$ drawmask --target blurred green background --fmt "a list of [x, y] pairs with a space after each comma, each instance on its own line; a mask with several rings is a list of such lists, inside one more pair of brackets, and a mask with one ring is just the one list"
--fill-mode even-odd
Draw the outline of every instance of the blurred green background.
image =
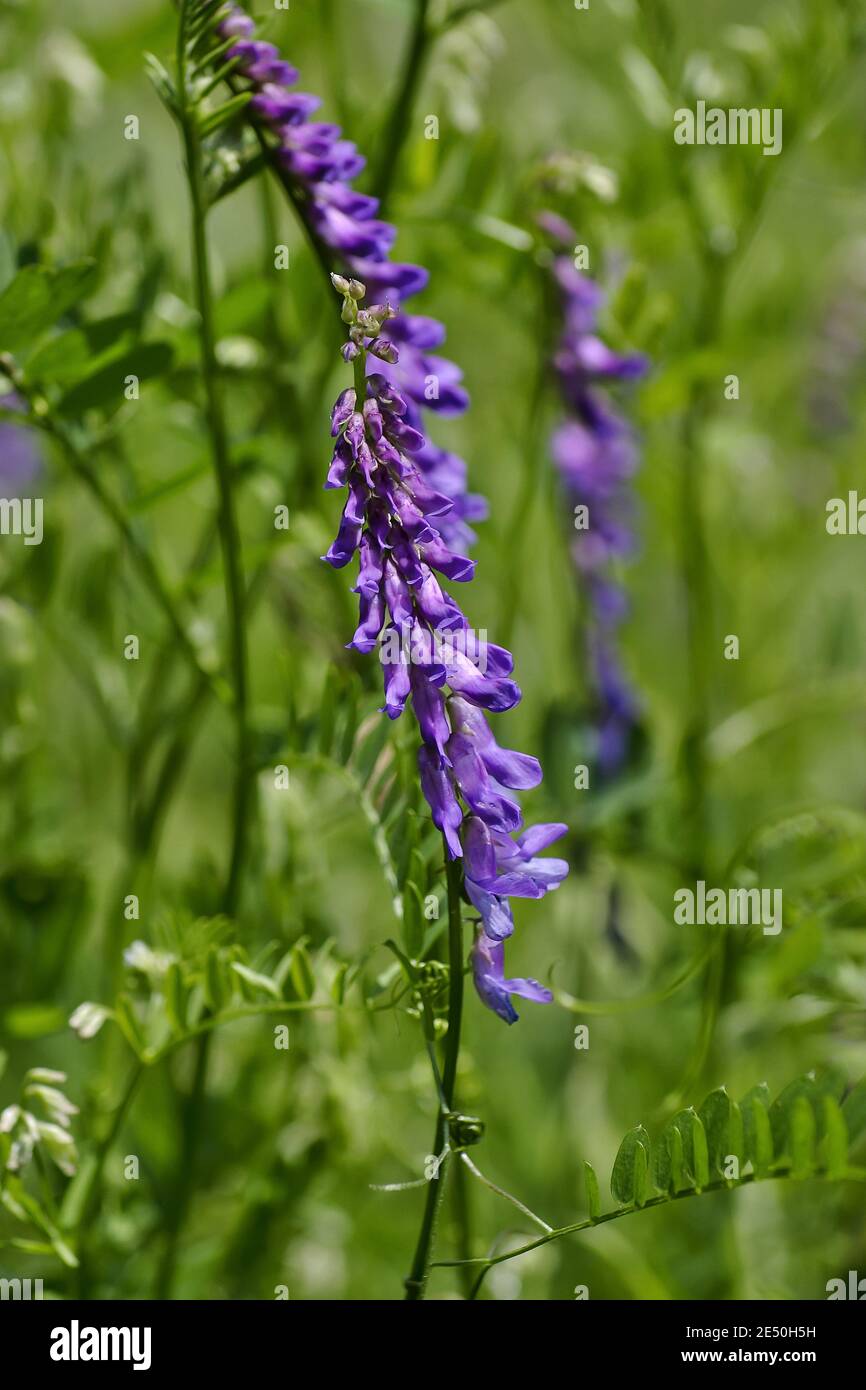
[[[593, 1012], [528, 1007], [510, 1030], [468, 994], [459, 1105], [487, 1123], [477, 1163], [555, 1226], [584, 1215], [583, 1159], [607, 1175], [622, 1134], [723, 1083], [737, 1096], [765, 1078], [774, 1092], [809, 1067], [834, 1065], [852, 1082], [866, 1070], [864, 602], [861, 538], [827, 535], [824, 504], [858, 486], [866, 442], [866, 64], [858, 4], [672, 0], [666, 10], [625, 0], [531, 0], [467, 18], [434, 47], [413, 104], [388, 215], [400, 227], [396, 255], [431, 267], [430, 287], [411, 307], [441, 319], [473, 400], [468, 414], [434, 429], [469, 462], [471, 485], [491, 502], [476, 548], [478, 578], [461, 596], [471, 621], [499, 641], [512, 586], [518, 603], [512, 638], [523, 704], [496, 722], [500, 740], [543, 757], [546, 782], [526, 798], [527, 818], [567, 820], [571, 876], [555, 896], [518, 907], [508, 966], [582, 1000], [650, 1002]], [[44, 445], [45, 544], [0, 544], [0, 1046], [6, 1056], [0, 1103], [12, 1102], [28, 1066], [66, 1070], [80, 1151], [90, 1152], [121, 1089], [129, 1060], [116, 1031], [79, 1043], [65, 1023], [82, 999], [110, 1002], [120, 946], [137, 939], [185, 958], [202, 938], [241, 942], [255, 965], [306, 938], [318, 979], [332, 958], [365, 963], [343, 1009], [290, 1015], [291, 1048], [276, 1051], [268, 1015], [218, 1029], [174, 1291], [177, 1297], [335, 1299], [400, 1297], [424, 1193], [373, 1189], [420, 1178], [434, 1120], [434, 1093], [416, 1019], [362, 1002], [388, 997], [393, 960], [380, 944], [400, 931], [354, 770], [347, 776], [321, 721], [355, 697], [365, 718], [379, 707], [376, 673], [349, 659], [350, 581], [319, 564], [339, 511], [321, 487], [328, 461], [327, 410], [347, 376], [336, 354], [332, 296], [288, 208], [258, 180], [219, 206], [210, 223], [246, 568], [261, 571], [249, 627], [254, 714], [261, 764], [253, 849], [238, 923], [213, 925], [227, 852], [232, 733], [227, 713], [206, 697], [183, 724], [186, 679], [176, 663], [159, 664], [166, 626], [120, 543], [55, 448]], [[20, 264], [97, 256], [101, 274], [90, 317], [135, 311], [149, 336], [174, 344], [172, 371], [119, 412], [93, 463], [178, 586], [213, 513], [214, 493], [200, 413], [184, 180], [177, 136], [144, 73], [145, 50], [169, 63], [175, 36], [169, 0], [0, 0], [0, 279]], [[641, 750], [614, 784], [575, 791], [573, 767], [587, 759], [582, 607], [567, 553], [568, 512], [555, 483], [547, 440], [560, 413], [552, 375], [539, 406], [532, 394], [555, 337], [532, 229], [534, 212], [549, 205], [569, 216], [608, 295], [606, 337], [651, 355], [651, 374], [624, 406], [640, 430], [639, 553], [623, 576], [633, 609], [621, 636], [626, 666], [643, 705]], [[583, 1283], [593, 1298], [823, 1298], [826, 1280], [865, 1265], [866, 1229], [858, 1190], [815, 1183], [710, 1195], [558, 1242], [491, 1272], [486, 1297], [566, 1299]], [[192, 1056], [188, 1045], [146, 1072], [107, 1161], [88, 1265], [89, 1297], [151, 1295], [174, 1198]], [[365, 153], [378, 150], [414, 7], [406, 0], [293, 0], [288, 13], [257, 5], [272, 38]], [[698, 930], [673, 925], [673, 891], [694, 879], [683, 787], [684, 735], [695, 726], [690, 660], [706, 671], [706, 836], [700, 866], [707, 882], [754, 881], [784, 890], [785, 928], [778, 938], [742, 931], [727, 944], [721, 981], [697, 969], [680, 989], [666, 990], [704, 950]], [[696, 102], [784, 109], [784, 152], [772, 160], [755, 147], [682, 150], [672, 142], [672, 110]], [[130, 849], [127, 810], [177, 736], [185, 760], [160, 838], [143, 864]], [[186, 594], [203, 651], [222, 642], [223, 593], [218, 551], [211, 551]], [[491, 1191], [469, 1184], [476, 1254], [499, 1232], [531, 1229]], [[73, 1293], [79, 1276], [55, 1258], [0, 1245], [0, 1274], [43, 1274], [48, 1290]], [[710, 581], [690, 649], [683, 554], [696, 525]], [[700, 475], [701, 520], [682, 514], [686, 468]], [[399, 760], [414, 748], [408, 716], [386, 735]], [[129, 748], [150, 714], [155, 723], [139, 764]], [[438, 1270], [430, 1296], [454, 1296], [454, 1272]], [[535, 481], [531, 509], [514, 512], [527, 472]], [[390, 810], [374, 773], [367, 812]], [[287, 504], [292, 526], [274, 536], [273, 506]], [[141, 660], [122, 660], [127, 633], [141, 637]], [[448, 1205], [438, 1254], [455, 1253]], [[291, 268], [274, 272], [273, 245], [285, 242]], [[123, 898], [140, 895], [140, 921], [124, 920]], [[285, 763], [292, 786], [276, 793], [271, 768]], [[723, 659], [725, 635], [739, 636], [740, 661]], [[140, 1156], [139, 1180], [124, 1179], [123, 1156]], [[589, 1050], [573, 1047], [578, 1022], [590, 1023]], [[9, 1212], [0, 1214], [0, 1242], [19, 1231]], [[123, 139], [127, 115], [139, 116], [140, 140]], [[439, 116], [440, 139], [424, 140], [426, 115]], [[739, 376], [739, 400], [724, 399], [728, 374]], [[56, 1174], [46, 1201], [64, 1200]]]

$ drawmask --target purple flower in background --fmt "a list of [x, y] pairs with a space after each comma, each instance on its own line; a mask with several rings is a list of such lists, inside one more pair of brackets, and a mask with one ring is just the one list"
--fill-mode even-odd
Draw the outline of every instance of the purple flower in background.
[[[336, 125], [310, 120], [322, 103], [312, 94], [290, 91], [299, 78], [295, 69], [282, 60], [275, 46], [254, 39], [255, 23], [234, 3], [217, 27], [223, 39], [237, 38], [225, 57], [237, 60], [236, 74], [251, 81], [253, 94], [249, 106], [258, 124], [274, 137], [277, 162], [297, 189], [296, 205], [316, 238], [331, 258], [334, 269], [363, 281], [371, 298], [397, 306], [426, 287], [429, 274], [421, 267], [390, 260], [397, 229], [377, 218], [378, 200], [351, 187], [366, 161]], [[446, 338], [443, 326], [431, 317], [406, 315], [383, 327], [383, 337], [397, 346], [393, 361], [380, 359], [375, 370], [390, 379], [403, 396], [406, 425], [421, 432], [423, 410], [448, 415], [460, 413], [469, 405], [459, 367], [436, 352]], [[467, 468], [462, 459], [426, 440], [414, 459], [418, 469], [433, 490], [447, 494], [453, 504], [438, 530], [447, 546], [467, 547], [475, 538], [471, 525], [487, 516], [486, 500], [467, 491]]]
[[355, 388], [342, 391], [332, 410], [331, 430], [335, 445], [325, 487], [346, 489], [347, 495], [337, 535], [324, 559], [341, 569], [358, 553], [359, 622], [349, 646], [366, 653], [378, 646], [384, 674], [384, 713], [397, 719], [410, 699], [422, 738], [418, 762], [422, 790], [451, 859], [463, 858], [465, 890], [482, 919], [473, 949], [474, 982], [484, 1003], [509, 1023], [517, 1019], [510, 994], [548, 1003], [553, 996], [534, 981], [504, 980], [504, 941], [515, 930], [509, 900], [515, 897], [540, 898], [558, 886], [569, 870], [565, 861], [539, 855], [566, 831], [560, 823], [523, 829], [522, 811], [515, 792], [537, 786], [543, 775], [536, 758], [499, 746], [486, 715], [514, 708], [522, 694], [512, 678], [513, 658], [505, 649], [477, 639], [461, 609], [441, 581], [466, 582], [472, 578], [475, 564], [453, 548], [446, 524], [455, 504], [445, 489], [436, 488], [422, 462], [429, 448], [399, 371], [403, 330], [390, 303], [361, 308], [364, 284], [335, 275], [334, 285], [343, 295], [343, 319], [350, 327], [345, 359], [354, 362]]
[[[41, 453], [31, 430], [0, 417], [0, 495], [10, 498], [21, 495], [23, 490], [39, 471], [41, 464]], [[0, 409], [23, 414], [28, 407], [15, 392], [0, 396]]]
[[[616, 631], [627, 612], [627, 598], [610, 573], [613, 567], [630, 556], [634, 547], [631, 481], [638, 463], [634, 432], [614, 407], [607, 389], [611, 383], [635, 380], [645, 374], [647, 362], [641, 355], [618, 355], [597, 335], [597, 318], [604, 297], [599, 287], [576, 268], [568, 255], [558, 254], [552, 262], [562, 316], [562, 330], [553, 361], [567, 415], [554, 432], [550, 448], [575, 516], [576, 531], [571, 553], [589, 602], [587, 646], [596, 703], [596, 754], [602, 774], [610, 777], [624, 764], [639, 706], [628, 682], [617, 651]], [[577, 237], [572, 228], [555, 213], [543, 213], [537, 221], [560, 247], [573, 245]]]

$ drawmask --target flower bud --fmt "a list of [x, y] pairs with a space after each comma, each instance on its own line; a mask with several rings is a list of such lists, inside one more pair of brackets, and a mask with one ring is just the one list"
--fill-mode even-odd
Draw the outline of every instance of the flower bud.
[[391, 364], [396, 364], [399, 360], [399, 355], [395, 345], [386, 339], [382, 339], [377, 337], [368, 346], [367, 350], [373, 355]]
[[478, 1117], [468, 1116], [460, 1114], [451, 1114], [448, 1119], [449, 1135], [452, 1146], [457, 1149], [466, 1148], [478, 1143], [483, 1138], [485, 1131], [485, 1122]]

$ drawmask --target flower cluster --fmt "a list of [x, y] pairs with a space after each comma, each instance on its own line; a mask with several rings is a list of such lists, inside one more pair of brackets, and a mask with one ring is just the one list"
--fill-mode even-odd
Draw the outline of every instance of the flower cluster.
[[[255, 22], [232, 2], [216, 26], [223, 40], [235, 39], [225, 58], [235, 62], [235, 74], [249, 81], [253, 93], [248, 107], [259, 126], [275, 138], [275, 158], [297, 192], [296, 202], [313, 235], [328, 254], [335, 269], [364, 281], [372, 297], [399, 305], [425, 287], [429, 278], [425, 268], [389, 259], [397, 229], [377, 217], [378, 200], [355, 190], [351, 185], [366, 163], [354, 144], [343, 138], [339, 126], [310, 119], [322, 103], [317, 96], [293, 90], [299, 75], [272, 44], [255, 39]], [[448, 416], [464, 411], [468, 403], [458, 366], [435, 353], [446, 337], [442, 324], [427, 316], [403, 314], [383, 331], [399, 347], [399, 363], [386, 363], [382, 369], [406, 400], [406, 422], [420, 431], [422, 407]], [[486, 516], [485, 500], [467, 491], [467, 469], [464, 460], [426, 439], [414, 459], [431, 487], [448, 495], [454, 505], [442, 524], [442, 533], [450, 544], [466, 547], [475, 538], [469, 524]]]
[[[4, 1169], [17, 1174], [29, 1164], [37, 1150], [44, 1150], [61, 1172], [70, 1177], [75, 1175], [78, 1157], [75, 1142], [70, 1132], [72, 1118], [78, 1114], [78, 1108], [59, 1088], [67, 1083], [65, 1073], [41, 1068], [33, 1068], [24, 1075], [20, 1103], [8, 1105], [0, 1114], [0, 1172]], [[48, 1118], [42, 1119], [29, 1108], [37, 1102]]]
[[350, 334], [342, 356], [355, 367], [355, 387], [342, 392], [332, 411], [334, 451], [325, 487], [349, 490], [340, 526], [325, 559], [336, 568], [344, 567], [358, 551], [360, 620], [350, 646], [370, 653], [381, 640], [386, 712], [393, 719], [402, 713], [410, 696], [422, 738], [419, 762], [422, 789], [451, 858], [463, 858], [465, 891], [482, 919], [473, 949], [473, 973], [480, 998], [509, 1024], [517, 1019], [511, 994], [549, 1003], [552, 994], [533, 980], [507, 979], [504, 970], [504, 941], [515, 930], [509, 898], [538, 898], [558, 886], [568, 871], [565, 861], [538, 857], [567, 827], [556, 823], [522, 830], [522, 811], [513, 792], [535, 787], [543, 775], [536, 758], [498, 746], [485, 716], [516, 706], [522, 694], [512, 678], [513, 658], [503, 647], [469, 641], [469, 624], [459, 605], [441, 586], [439, 576], [461, 583], [473, 578], [474, 563], [449, 546], [441, 524], [451, 511], [451, 498], [433, 488], [417, 462], [425, 447], [424, 436], [411, 421], [407, 398], [377, 366], [398, 364], [395, 309], [388, 303], [361, 308], [366, 289], [359, 281], [333, 276]]
[[[597, 285], [577, 269], [568, 255], [557, 254], [552, 265], [562, 311], [562, 330], [553, 363], [568, 416], [556, 429], [550, 447], [573, 508], [585, 510], [589, 525], [577, 529], [573, 546], [573, 559], [589, 600], [588, 652], [598, 705], [596, 754], [601, 772], [610, 777], [624, 762], [638, 707], [617, 653], [616, 630], [628, 610], [625, 596], [611, 572], [617, 562], [629, 556], [634, 546], [630, 484], [638, 460], [631, 426], [617, 413], [604, 387], [612, 382], [634, 380], [646, 371], [646, 360], [638, 355], [621, 356], [610, 349], [597, 334], [597, 318], [604, 296]], [[549, 213], [538, 218], [543, 229], [562, 247], [575, 244], [576, 234], [562, 219]]]

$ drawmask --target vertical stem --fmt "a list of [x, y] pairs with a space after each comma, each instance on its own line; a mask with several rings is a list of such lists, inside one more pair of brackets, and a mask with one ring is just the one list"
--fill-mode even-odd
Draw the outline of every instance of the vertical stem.
[[[452, 1189], [454, 1218], [457, 1235], [456, 1244], [458, 1259], [470, 1262], [473, 1256], [472, 1230], [468, 1176], [465, 1164], [459, 1161], [454, 1165]], [[466, 1264], [458, 1268], [458, 1284], [464, 1299], [468, 1300], [472, 1297], [473, 1279], [473, 1266]]]
[[[442, 1085], [442, 1101], [437, 1115], [432, 1152], [438, 1157], [443, 1154], [449, 1131], [449, 1120], [453, 1105], [460, 1044], [464, 981], [461, 903], [462, 877], [459, 862], [450, 859], [446, 845], [446, 868], [448, 903], [449, 971], [448, 1027]], [[411, 1269], [405, 1281], [407, 1302], [422, 1300], [425, 1296], [437, 1221], [444, 1193], [448, 1156], [444, 1155], [429, 1181], [422, 1220]]]
[[427, 56], [431, 35], [428, 23], [429, 0], [415, 0], [416, 5], [413, 29], [407, 46], [403, 72], [385, 128], [381, 158], [378, 165], [373, 191], [380, 201], [380, 210], [384, 207], [391, 190], [411, 118], [415, 89], [421, 75]]
[[237, 750], [230, 866], [223, 899], [223, 911], [233, 916], [237, 908], [246, 845], [250, 781], [250, 736], [248, 714], [248, 674], [244, 608], [245, 590], [226, 426], [216, 355], [212, 289], [206, 227], [207, 208], [199, 137], [195, 114], [188, 106], [185, 72], [184, 20], [189, 6], [185, 2], [181, 19], [178, 57], [181, 118], [191, 202], [192, 246], [206, 410], [219, 500], [218, 525], [223, 562], [229, 632], [228, 664], [233, 679]]
[[119, 1102], [115, 1109], [110, 1125], [97, 1150], [87, 1189], [82, 1201], [77, 1225], [79, 1266], [76, 1277], [76, 1291], [79, 1300], [86, 1300], [89, 1296], [91, 1278], [90, 1237], [100, 1208], [102, 1179], [107, 1158], [118, 1136], [144, 1072], [143, 1064], [137, 1061], [132, 1067]]
[[[178, 31], [177, 67], [180, 114], [191, 206], [191, 237], [207, 424], [210, 437], [219, 502], [218, 526], [223, 564], [229, 637], [229, 668], [233, 677], [236, 755], [230, 861], [221, 909], [231, 917], [237, 912], [247, 839], [251, 764], [244, 580], [225, 417], [216, 354], [212, 288], [206, 226], [207, 202], [196, 110], [190, 106], [186, 72], [189, 0], [182, 0]], [[195, 1067], [191, 1090], [183, 1105], [180, 1172], [169, 1217], [166, 1246], [157, 1273], [156, 1298], [170, 1299], [176, 1270], [179, 1243], [194, 1187], [197, 1153], [207, 1085], [211, 1034], [208, 1030], [197, 1038]]]

